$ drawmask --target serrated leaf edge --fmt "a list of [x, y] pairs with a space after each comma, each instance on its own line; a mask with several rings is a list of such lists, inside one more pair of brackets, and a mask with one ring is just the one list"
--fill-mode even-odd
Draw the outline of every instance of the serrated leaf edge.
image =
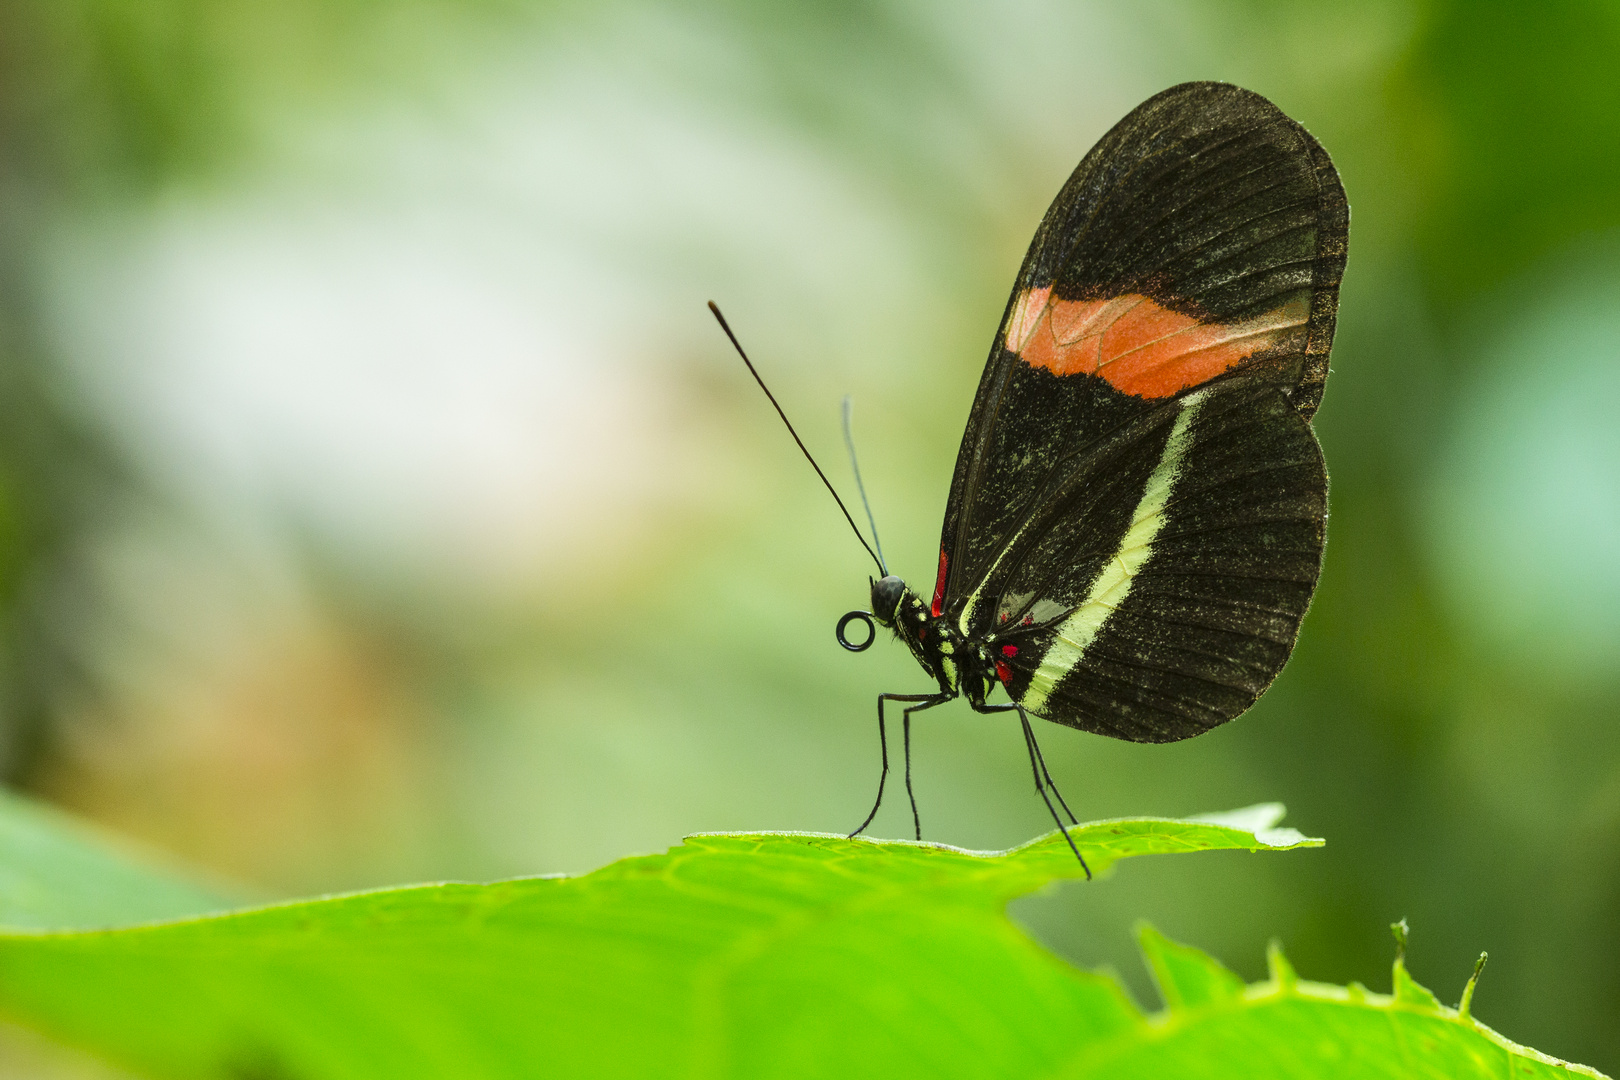
[[[1219, 1015], [1270, 1001], [1294, 997], [1318, 1000], [1381, 1011], [1399, 1011], [1430, 1016], [1466, 1027], [1512, 1056], [1517, 1056], [1596, 1080], [1611, 1080], [1595, 1068], [1563, 1060], [1514, 1042], [1462, 1010], [1442, 1005], [1434, 994], [1406, 973], [1402, 957], [1395, 960], [1397, 974], [1405, 976], [1407, 994], [1374, 992], [1359, 983], [1342, 986], [1299, 979], [1277, 940], [1268, 944], [1267, 959], [1271, 975], [1267, 980], [1246, 985], [1241, 994], [1214, 1002], [1190, 1006], [1169, 1004], [1154, 1012], [1142, 1011], [1142, 1016], [1156, 1038], [1166, 1038], [1191, 1025]], [[1073, 1060], [1075, 1064], [1095, 1054], [1106, 1056], [1125, 1046], [1123, 1040], [1114, 1040], [1114, 1047], [1099, 1046]], [[1174, 941], [1144, 922], [1138, 924], [1173, 945], [1203, 951]], [[1147, 950], [1143, 949], [1143, 962], [1157, 981], [1158, 976]], [[1208, 962], [1224, 970], [1229, 970], [1212, 956]]]

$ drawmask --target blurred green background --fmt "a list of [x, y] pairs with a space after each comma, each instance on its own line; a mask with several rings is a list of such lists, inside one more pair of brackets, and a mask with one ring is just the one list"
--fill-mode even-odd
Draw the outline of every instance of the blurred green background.
[[[851, 829], [876, 783], [873, 694], [922, 689], [922, 675], [898, 646], [851, 657], [832, 642], [833, 620], [864, 601], [868, 563], [702, 307], [718, 299], [812, 447], [845, 488], [837, 403], [851, 392], [866, 476], [892, 565], [914, 581], [931, 577], [942, 505], [966, 411], [1016, 266], [1046, 204], [1092, 141], [1141, 99], [1186, 78], [1228, 79], [1264, 93], [1317, 134], [1341, 169], [1354, 217], [1332, 381], [1316, 424], [1333, 475], [1325, 576], [1293, 662], [1253, 712], [1208, 736], [1173, 746], [1131, 746], [1043, 725], [1046, 756], [1080, 817], [1193, 813], [1279, 798], [1327, 850], [1265, 861], [1232, 854], [1140, 865], [1014, 907], [1031, 932], [1082, 964], [1114, 964], [1149, 1002], [1127, 930], [1141, 916], [1257, 979], [1274, 935], [1306, 977], [1387, 986], [1391, 919], [1411, 920], [1413, 972], [1453, 1002], [1479, 950], [1492, 954], [1474, 1012], [1507, 1035], [1550, 1053], [1620, 1072], [1620, 211], [1620, 5], [1592, 3], [928, 3], [906, 0], [816, 4], [362, 0], [10, 0], [0, 11], [0, 758], [6, 781], [276, 897], [424, 879], [579, 871], [707, 829]], [[972, 847], [1008, 846], [1048, 828], [1015, 729], [962, 707], [928, 713], [915, 735], [924, 835]], [[11, 1029], [0, 1033], [6, 1075], [104, 1076], [93, 1064]], [[905, 836], [908, 813], [896, 798], [873, 832]]]

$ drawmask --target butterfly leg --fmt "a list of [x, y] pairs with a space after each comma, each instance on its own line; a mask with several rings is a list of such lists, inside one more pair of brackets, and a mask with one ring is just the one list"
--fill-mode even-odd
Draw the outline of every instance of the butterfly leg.
[[[885, 693], [878, 696], [878, 721], [882, 762], [882, 768], [877, 796], [872, 809], [859, 827], [848, 835], [852, 838], [861, 834], [871, 824], [881, 804], [889, 766], [884, 709], [885, 700], [910, 703], [925, 703], [921, 708], [951, 700], [947, 694], [920, 694], [906, 695]], [[907, 709], [903, 720], [906, 734], [906, 752], [908, 794], [910, 789], [909, 770], [909, 715], [911, 710]], [[913, 799], [914, 823], [916, 819], [915, 803]]]
[[1049, 787], [1073, 822], [1078, 823], [1052, 782], [1025, 710], [1015, 702], [997, 705], [974, 705], [975, 710], [982, 713], [1016, 711], [1019, 715], [1027, 751], [1029, 755], [1036, 790], [1045, 803], [1052, 817], [1086, 874], [1087, 880], [1091, 879], [1091, 872], [1047, 792]]
[[922, 711], [952, 699], [952, 695], [933, 695], [931, 699], [907, 709], [903, 712], [903, 735], [905, 758], [905, 781], [914, 821], [914, 838], [921, 841], [920, 818], [912, 786], [911, 773], [910, 733], [911, 717], [914, 712]]
[[[1036, 788], [1046, 804], [1051, 815], [1080, 864], [1086, 875], [1088, 882], [1092, 876], [1088, 866], [1046, 793], [1046, 787], [1050, 785], [1050, 778], [1046, 777], [1046, 785], [1042, 781], [1044, 765], [1032, 728], [1024, 711], [1020, 706], [1018, 711], [1030, 759]], [[1053, 794], [1057, 793], [1055, 787], [1052, 787]], [[1058, 801], [1062, 802], [1061, 794]], [[1063, 808], [1068, 809], [1065, 803]]]
[[1041, 751], [1035, 738], [1034, 733], [1022, 706], [1017, 706], [1030, 746], [1033, 750], [1046, 786], [1058, 800], [1064, 811], [1070, 818], [1071, 823], [1078, 824], [1077, 818], [1067, 804], [1049, 773]]

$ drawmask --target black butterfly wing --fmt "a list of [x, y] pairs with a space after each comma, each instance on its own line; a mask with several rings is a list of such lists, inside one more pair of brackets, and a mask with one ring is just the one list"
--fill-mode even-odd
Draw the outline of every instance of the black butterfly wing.
[[972, 409], [947, 505], [934, 611], [954, 617], [966, 637], [989, 645], [1010, 696], [1042, 717], [1117, 737], [1164, 742], [1197, 734], [1244, 711], [1274, 677], [1288, 657], [1319, 573], [1326, 515], [1326, 474], [1308, 421], [1321, 397], [1346, 251], [1348, 208], [1332, 162], [1311, 136], [1259, 95], [1223, 84], [1193, 83], [1172, 88], [1144, 103], [1107, 134], [1079, 165], [1044, 218], [1020, 272]]
[[[1130, 451], [1108, 455], [1135, 484], [1101, 510], [1075, 513], [1034, 530], [1041, 538], [1030, 557], [1008, 573], [982, 636], [1000, 656], [1003, 681], [1011, 698], [1041, 716], [1087, 730], [1137, 741], [1171, 741], [1206, 731], [1246, 710], [1281, 669], [1291, 650], [1319, 574], [1326, 512], [1326, 478], [1319, 449], [1308, 425], [1275, 387], [1251, 384], [1213, 388], [1181, 398], [1173, 417], [1136, 441]], [[1097, 568], [1082, 595], [1044, 560], [1061, 556], [1065, 543]]]

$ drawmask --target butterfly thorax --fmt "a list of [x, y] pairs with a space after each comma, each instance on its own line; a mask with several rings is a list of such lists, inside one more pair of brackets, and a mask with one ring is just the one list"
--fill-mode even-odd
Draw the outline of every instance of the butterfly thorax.
[[993, 665], [979, 644], [965, 638], [949, 617], [933, 615], [926, 604], [897, 576], [889, 575], [872, 584], [873, 615], [877, 622], [893, 631], [907, 646], [919, 663], [939, 684], [941, 692], [953, 695], [964, 694], [975, 704], [981, 705], [995, 675]]

